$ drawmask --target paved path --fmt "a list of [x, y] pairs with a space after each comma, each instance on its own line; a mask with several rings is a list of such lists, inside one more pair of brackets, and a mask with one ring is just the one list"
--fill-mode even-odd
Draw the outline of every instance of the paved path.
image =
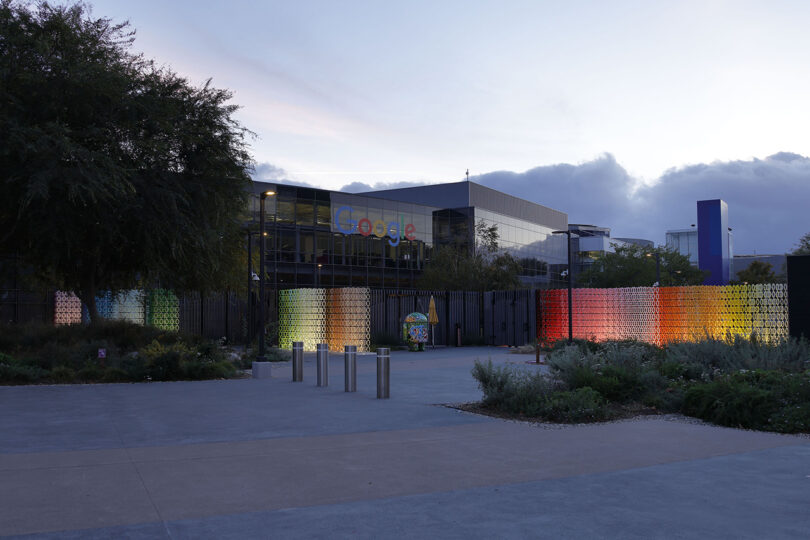
[[316, 388], [313, 357], [305, 359], [305, 383], [292, 383], [289, 365], [276, 366], [273, 379], [139, 384], [20, 387], [0, 387], [0, 534], [39, 538], [739, 538], [807, 538], [810, 531], [810, 443], [804, 438], [719, 428], [659, 418], [553, 429], [477, 416], [435, 404], [476, 400], [481, 396], [468, 372], [476, 358], [514, 364], [522, 369], [545, 369], [525, 363], [529, 356], [507, 355], [505, 350], [484, 348], [392, 353], [391, 400], [376, 400], [374, 356], [359, 356], [357, 393], [343, 393], [342, 357], [334, 355], [330, 364], [330, 388]]

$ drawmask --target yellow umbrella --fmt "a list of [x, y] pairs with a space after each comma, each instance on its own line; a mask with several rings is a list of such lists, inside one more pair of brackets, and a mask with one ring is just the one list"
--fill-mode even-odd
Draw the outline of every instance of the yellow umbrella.
[[439, 321], [436, 309], [435, 301], [433, 296], [431, 295], [429, 306], [428, 321], [431, 326], [432, 334], [432, 345], [435, 349], [435, 331], [433, 328], [434, 325], [438, 324]]

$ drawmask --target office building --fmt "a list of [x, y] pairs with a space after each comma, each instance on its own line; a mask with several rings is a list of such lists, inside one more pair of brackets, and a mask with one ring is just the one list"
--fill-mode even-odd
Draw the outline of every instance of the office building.
[[[565, 235], [553, 235], [551, 231], [568, 229], [567, 214], [469, 181], [353, 194], [291, 185], [254, 182], [255, 194], [270, 190], [276, 194], [266, 198], [266, 270], [270, 287], [329, 287], [364, 286], [394, 288], [414, 288], [422, 270], [438, 247], [452, 243], [471, 250], [476, 249], [475, 224], [497, 225], [500, 247], [514, 256], [521, 264], [521, 280], [529, 287], [561, 286], [560, 275], [567, 263]], [[258, 221], [258, 196], [251, 205], [254, 220]]]

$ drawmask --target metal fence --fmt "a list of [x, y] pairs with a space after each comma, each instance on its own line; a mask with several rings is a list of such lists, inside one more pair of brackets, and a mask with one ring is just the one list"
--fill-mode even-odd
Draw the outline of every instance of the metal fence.
[[434, 327], [435, 343], [449, 346], [473, 344], [503, 345], [516, 346], [533, 343], [535, 332], [535, 293], [530, 290], [484, 292], [404, 290], [394, 289], [373, 289], [371, 293], [371, 328], [372, 342], [375, 338], [400, 336], [405, 317], [412, 312], [428, 313], [430, 298], [434, 298], [439, 323]]
[[[427, 314], [431, 297], [434, 299], [439, 323], [433, 327], [435, 344], [449, 346], [479, 344], [517, 346], [533, 342], [535, 323], [535, 293], [527, 290], [487, 292], [438, 291], [403, 289], [370, 289], [370, 331], [372, 342], [376, 340], [388, 342], [401, 339], [402, 324], [409, 313], [418, 312]], [[259, 331], [259, 307], [257, 295], [253, 293], [249, 299], [233, 292], [191, 293], [179, 296], [179, 331], [214, 339], [226, 338], [230, 343], [243, 343], [255, 339]], [[5, 289], [0, 296], [0, 312], [3, 324], [18, 324], [31, 323], [54, 324], [54, 291], [39, 293]], [[276, 291], [270, 290], [267, 295], [266, 321], [271, 324], [278, 322], [278, 300]]]

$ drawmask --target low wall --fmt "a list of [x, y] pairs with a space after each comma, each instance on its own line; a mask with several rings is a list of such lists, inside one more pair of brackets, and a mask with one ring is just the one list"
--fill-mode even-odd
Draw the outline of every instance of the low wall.
[[[757, 285], [660, 287], [645, 287], [602, 289], [574, 289], [572, 301], [573, 337], [594, 340], [634, 339], [660, 345], [677, 341], [692, 341], [707, 337], [721, 338], [736, 335], [748, 338], [754, 332], [761, 340], [777, 341], [788, 337], [787, 285], [782, 284]], [[568, 337], [568, 306], [566, 289], [537, 290], [537, 337], [539, 341], [548, 342]]]

